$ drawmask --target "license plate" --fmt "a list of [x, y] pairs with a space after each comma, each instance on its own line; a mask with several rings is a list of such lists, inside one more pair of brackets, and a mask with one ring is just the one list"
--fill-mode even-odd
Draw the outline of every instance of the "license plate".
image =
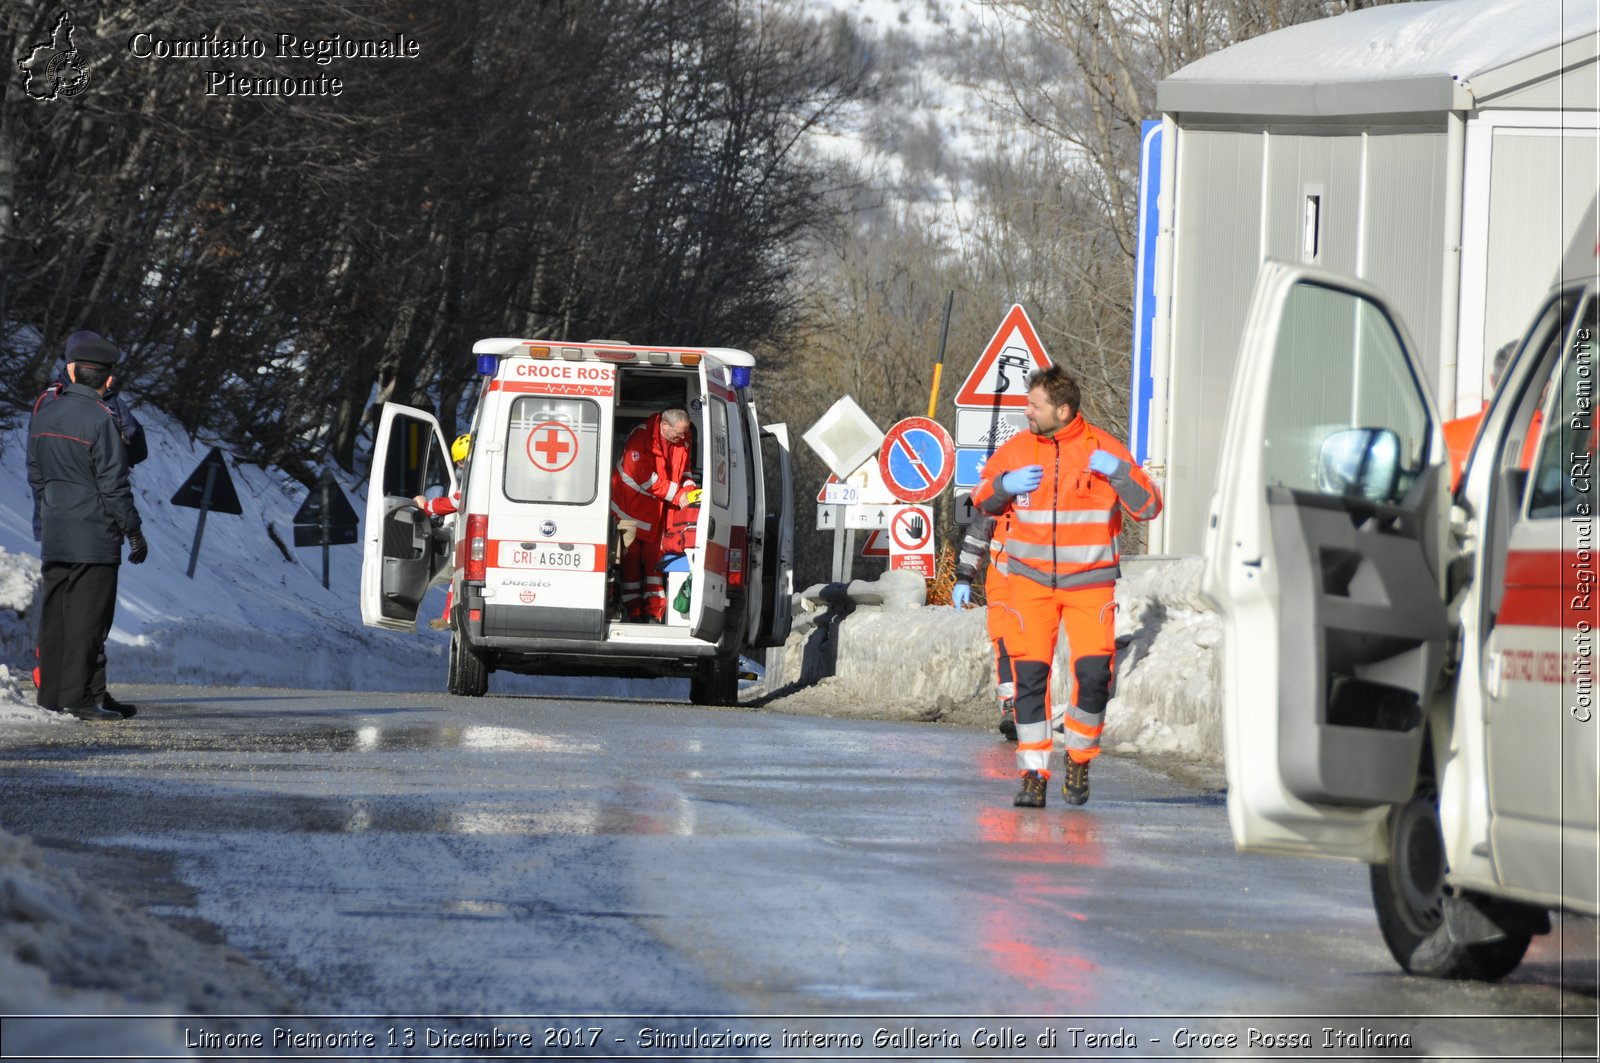
[[575, 571], [593, 571], [595, 567], [596, 547], [591, 544], [521, 543], [501, 542], [497, 560], [499, 568]]

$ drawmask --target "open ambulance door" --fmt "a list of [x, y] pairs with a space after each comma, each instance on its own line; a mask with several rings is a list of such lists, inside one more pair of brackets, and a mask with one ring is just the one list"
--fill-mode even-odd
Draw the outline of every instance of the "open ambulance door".
[[751, 545], [751, 557], [759, 557], [760, 613], [752, 619], [750, 644], [761, 647], [782, 646], [787, 639], [792, 626], [793, 564], [793, 515], [792, 456], [786, 423], [760, 427], [758, 443], [762, 457], [762, 476], [765, 480], [762, 509], [755, 518], [761, 522], [761, 541]]
[[1426, 725], [1425, 707], [1443, 663], [1449, 627], [1442, 587], [1448, 562], [1448, 463], [1436, 411], [1401, 324], [1376, 290], [1312, 268], [1266, 262], [1259, 274], [1237, 359], [1205, 549], [1204, 589], [1224, 619], [1223, 704], [1229, 813], [1239, 849], [1383, 861], [1388, 807], [1413, 795]]
[[739, 415], [736, 395], [726, 382], [726, 371], [720, 363], [704, 357], [699, 364], [700, 394], [705, 397], [700, 438], [702, 479], [701, 511], [696, 533], [701, 559], [694, 572], [689, 617], [690, 633], [695, 637], [712, 643], [720, 640], [729, 619], [729, 557], [736, 502], [743, 504], [742, 492], [735, 498], [731, 421]]
[[374, 445], [362, 542], [361, 612], [364, 625], [414, 632], [418, 608], [434, 577], [450, 561], [449, 537], [436, 533], [433, 521], [413, 503], [414, 496], [441, 492], [453, 496], [458, 489], [444, 436], [437, 420], [425, 411], [391, 403], [384, 405]]

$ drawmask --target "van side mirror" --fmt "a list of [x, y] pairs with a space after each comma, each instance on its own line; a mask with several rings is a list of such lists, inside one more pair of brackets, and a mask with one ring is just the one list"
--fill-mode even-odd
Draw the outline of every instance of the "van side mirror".
[[1396, 432], [1387, 428], [1350, 428], [1333, 433], [1324, 440], [1320, 452], [1317, 475], [1318, 488], [1324, 493], [1362, 498], [1373, 501], [1390, 501], [1395, 497], [1400, 471], [1400, 441]]

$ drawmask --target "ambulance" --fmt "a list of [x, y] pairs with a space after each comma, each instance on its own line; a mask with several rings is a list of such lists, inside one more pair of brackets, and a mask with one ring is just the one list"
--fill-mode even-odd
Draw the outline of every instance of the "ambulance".
[[1219, 482], [1209, 510], [1203, 588], [1224, 619], [1224, 728], [1230, 826], [1240, 850], [1350, 859], [1367, 862], [1377, 923], [1391, 954], [1408, 973], [1494, 981], [1512, 971], [1555, 911], [1599, 915], [1596, 677], [1600, 632], [1595, 502], [1596, 263], [1589, 246], [1578, 246], [1534, 317], [1488, 409], [1456, 492], [1431, 388], [1406, 329], [1381, 293], [1363, 283], [1305, 266], [1268, 262], [1258, 274], [1228, 411]]
[[[485, 695], [491, 673], [688, 678], [693, 703], [729, 706], [737, 701], [740, 657], [783, 642], [789, 633], [793, 553], [791, 455], [786, 426], [761, 423], [750, 390], [755, 358], [740, 350], [492, 338], [474, 344], [481, 389], [471, 421], [471, 453], [458, 477], [439, 421], [427, 411], [386, 403], [376, 434], [363, 535], [362, 618], [370, 626], [416, 632], [419, 607], [431, 585], [449, 579], [447, 691], [470, 698]], [[667, 622], [626, 622], [618, 594], [622, 544], [610, 494], [612, 469], [632, 427], [671, 407], [688, 411], [692, 422], [690, 475], [703, 490], [697, 514], [667, 572]], [[412, 499], [441, 493], [459, 497], [458, 512], [441, 522], [427, 517]]]

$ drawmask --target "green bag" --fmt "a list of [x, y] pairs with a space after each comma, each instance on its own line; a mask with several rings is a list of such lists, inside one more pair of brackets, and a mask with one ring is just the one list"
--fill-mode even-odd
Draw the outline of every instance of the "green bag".
[[680, 615], [687, 616], [689, 611], [692, 589], [692, 571], [680, 587], [673, 600], [673, 607]]

